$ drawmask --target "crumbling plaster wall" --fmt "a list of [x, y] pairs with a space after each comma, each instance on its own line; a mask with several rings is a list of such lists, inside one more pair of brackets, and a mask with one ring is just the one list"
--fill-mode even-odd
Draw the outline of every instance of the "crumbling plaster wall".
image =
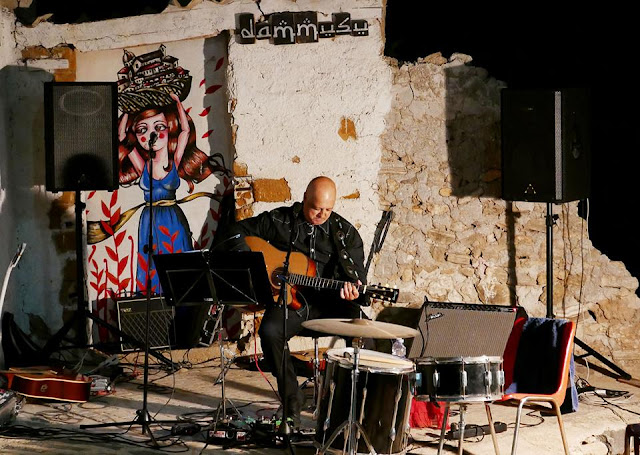
[[[378, 215], [377, 177], [380, 149], [379, 139], [390, 104], [389, 88], [392, 73], [383, 58], [383, 5], [380, 0], [332, 1], [328, 2], [276, 0], [260, 2], [242, 0], [222, 4], [203, 2], [189, 9], [170, 6], [161, 14], [118, 19], [95, 23], [60, 25], [44, 22], [30, 28], [18, 24], [13, 38], [21, 57], [15, 57], [14, 64], [51, 78], [53, 72], [73, 65], [73, 54], [141, 46], [215, 36], [226, 30], [234, 30], [236, 13], [267, 14], [280, 11], [317, 11], [320, 20], [329, 20], [333, 12], [348, 11], [355, 18], [369, 21], [369, 37], [341, 36], [316, 43], [277, 46], [263, 40], [251, 45], [230, 44], [228, 74], [230, 102], [229, 109], [233, 117], [235, 146], [238, 162], [246, 163], [246, 173], [256, 179], [254, 212], [301, 198], [307, 180], [322, 172], [334, 176], [340, 188], [338, 209], [362, 228], [365, 244], [369, 243]], [[44, 248], [37, 254], [59, 262], [47, 265], [48, 276], [35, 286], [30, 280], [28, 270], [22, 276], [23, 290], [17, 297], [13, 307], [24, 314], [20, 327], [40, 340], [47, 337], [47, 327], [39, 331], [25, 319], [34, 315], [55, 331], [60, 325], [62, 312], [59, 303], [68, 310], [74, 310], [61, 290], [65, 288], [64, 261], [74, 250], [54, 251], [55, 226], [51, 226], [51, 212], [57, 201], [65, 196], [45, 193], [44, 206], [39, 205], [24, 219], [17, 215], [16, 223], [29, 221], [31, 227], [27, 241], [37, 240]], [[25, 162], [37, 178], [26, 186], [41, 188], [44, 179], [42, 127], [30, 128], [24, 138], [16, 138], [12, 146], [31, 158]], [[42, 105], [41, 81], [36, 79], [22, 118], [22, 124], [42, 123]], [[33, 195], [25, 194], [16, 199], [16, 204], [28, 207], [33, 206]], [[61, 43], [72, 51], [70, 56], [56, 54], [51, 50], [60, 48]], [[59, 204], [61, 212], [73, 215], [73, 204]], [[273, 182], [286, 190], [273, 193]], [[45, 302], [40, 292], [49, 295]], [[67, 218], [59, 216], [63, 225]]]
[[[400, 300], [416, 307], [426, 297], [431, 301], [522, 305], [530, 316], [546, 316], [546, 203], [510, 202], [500, 199], [500, 91], [505, 85], [491, 78], [485, 70], [468, 65], [470, 56], [455, 54], [448, 60], [436, 53], [414, 64], [405, 64], [394, 72], [392, 110], [387, 118], [387, 128], [382, 138], [383, 148], [379, 186], [382, 206], [393, 205], [396, 217], [390, 228], [382, 254], [376, 258], [374, 273], [376, 279], [397, 284], [401, 291]], [[579, 319], [578, 337], [630, 373], [640, 373], [636, 322], [640, 314], [640, 301], [634, 294], [639, 282], [618, 262], [611, 261], [594, 248], [589, 239], [586, 223], [577, 213], [577, 202], [552, 206], [559, 219], [553, 229], [553, 305], [555, 316]]]

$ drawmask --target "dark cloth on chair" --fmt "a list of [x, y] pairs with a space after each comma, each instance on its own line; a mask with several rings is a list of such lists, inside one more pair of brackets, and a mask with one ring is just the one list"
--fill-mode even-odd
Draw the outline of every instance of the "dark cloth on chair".
[[[561, 344], [563, 340], [563, 327], [567, 321], [560, 319], [538, 318], [529, 318], [524, 323], [518, 346], [513, 373], [513, 380], [506, 390], [504, 394], [519, 393], [553, 394], [557, 390], [558, 384], [559, 368], [561, 368]], [[574, 377], [575, 373], [572, 354], [571, 359], [570, 378], [568, 386], [569, 389], [563, 405], [563, 412], [569, 412], [577, 410], [578, 397]]]

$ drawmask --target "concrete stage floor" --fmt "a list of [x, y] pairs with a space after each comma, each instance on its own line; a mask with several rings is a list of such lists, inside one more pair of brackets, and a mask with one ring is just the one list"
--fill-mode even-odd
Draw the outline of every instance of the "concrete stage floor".
[[[141, 435], [139, 423], [79, 430], [80, 425], [133, 421], [143, 406], [143, 356], [130, 355], [120, 358], [120, 364], [126, 374], [136, 378], [116, 381], [112, 394], [92, 397], [87, 403], [75, 404], [27, 399], [11, 424], [0, 427], [0, 454], [42, 453], [49, 454], [68, 454], [84, 452], [91, 455], [114, 454], [147, 454], [163, 452], [197, 454], [233, 453], [246, 454], [267, 454], [290, 453], [286, 446], [246, 445], [225, 449], [218, 440], [205, 443], [205, 430], [192, 435], [171, 436], [172, 423], [154, 423], [150, 428], [161, 449], [153, 449], [148, 445], [149, 437]], [[152, 357], [149, 372], [148, 409], [155, 422], [194, 419], [210, 429], [222, 394], [220, 384], [214, 384], [221, 371], [217, 346], [187, 351], [173, 351], [172, 359], [189, 365], [172, 374], [159, 368]], [[622, 454], [626, 424], [640, 423], [640, 389], [578, 364], [576, 375], [598, 389], [630, 392], [627, 396], [602, 399], [591, 393], [581, 393], [579, 411], [563, 416], [571, 454]], [[243, 422], [262, 417], [271, 418], [278, 407], [275, 395], [261, 373], [233, 365], [226, 376], [225, 393], [243, 415]], [[518, 447], [518, 454], [557, 454], [564, 453], [556, 418], [525, 409]], [[413, 428], [407, 448], [409, 454], [433, 454], [437, 452], [438, 430]], [[502, 405], [492, 405], [494, 420], [508, 424], [508, 430], [497, 435], [501, 453], [510, 454], [516, 408]], [[494, 454], [491, 437], [468, 438], [464, 444], [464, 454]], [[466, 413], [467, 425], [486, 425], [486, 416], [483, 404], [471, 404]], [[295, 454], [312, 454], [316, 451], [304, 439], [293, 448]], [[304, 411], [301, 428], [315, 431], [315, 423], [310, 412]], [[456, 442], [446, 442], [444, 453], [458, 453]], [[274, 378], [267, 372], [266, 377], [275, 386]], [[343, 400], [343, 406], [348, 406], [348, 401]]]

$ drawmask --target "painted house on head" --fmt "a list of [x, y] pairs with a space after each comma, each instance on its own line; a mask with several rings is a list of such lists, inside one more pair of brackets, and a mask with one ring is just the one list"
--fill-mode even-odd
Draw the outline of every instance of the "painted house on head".
[[166, 54], [166, 49], [164, 45], [161, 45], [158, 50], [136, 56], [131, 52], [127, 50], [124, 51], [123, 59], [124, 67], [119, 70], [118, 75], [118, 92], [134, 91], [144, 87], [150, 87], [168, 83], [189, 77], [189, 71], [184, 69], [178, 65], [178, 59], [172, 56]]

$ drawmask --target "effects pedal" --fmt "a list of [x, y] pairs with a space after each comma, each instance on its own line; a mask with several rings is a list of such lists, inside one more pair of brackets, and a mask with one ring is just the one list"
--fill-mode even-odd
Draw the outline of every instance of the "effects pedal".
[[[481, 437], [485, 435], [490, 435], [491, 433], [489, 425], [475, 425], [471, 424], [465, 426], [463, 438], [477, 437]], [[451, 427], [450, 431], [446, 434], [445, 438], [449, 440], [457, 440], [460, 438], [460, 434], [459, 425], [456, 423], [451, 423]], [[502, 422], [494, 422], [494, 427], [495, 433], [499, 433], [503, 432], [507, 430], [507, 425]]]

